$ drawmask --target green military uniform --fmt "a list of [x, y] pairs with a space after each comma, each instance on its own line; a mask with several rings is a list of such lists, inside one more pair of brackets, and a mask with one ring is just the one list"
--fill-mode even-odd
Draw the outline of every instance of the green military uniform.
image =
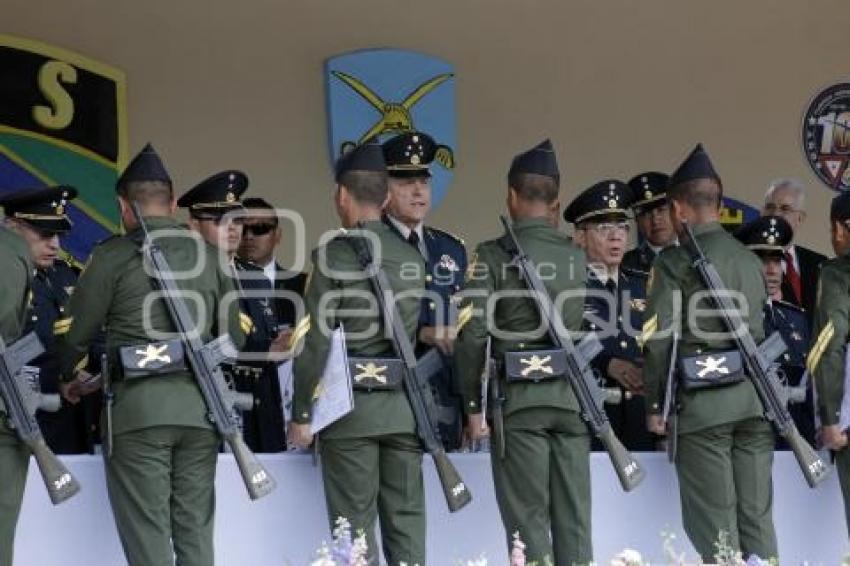
[[[589, 457], [590, 439], [587, 427], [580, 417], [578, 403], [567, 381], [558, 375], [552, 380], [506, 382], [503, 374], [499, 378], [504, 396], [504, 439], [494, 438], [492, 442], [491, 462], [497, 499], [509, 548], [513, 534], [517, 532], [526, 546], [526, 559], [543, 564], [587, 563], [592, 560]], [[462, 327], [455, 348], [455, 364], [466, 414], [481, 413], [481, 378], [488, 338], [492, 333], [492, 356], [500, 363], [506, 353], [552, 349], [545, 330], [541, 335], [539, 310], [536, 302], [521, 294], [527, 289], [517, 269], [509, 266], [511, 258], [496, 239], [478, 244], [463, 293], [469, 297], [462, 306], [459, 322]], [[547, 266], [541, 275], [554, 301], [563, 292], [571, 293], [560, 303], [563, 323], [568, 330], [579, 331], [582, 324], [586, 269], [584, 253], [544, 218], [527, 218], [515, 221], [514, 230], [521, 246], [537, 266]], [[551, 144], [547, 141], [514, 159], [512, 170], [557, 177], [557, 168]], [[493, 303], [492, 320], [488, 314], [488, 299], [503, 293], [503, 297]], [[498, 453], [503, 441], [504, 457]]]
[[[762, 417], [763, 410], [751, 381], [747, 379], [736, 384], [690, 391], [678, 388], [678, 449], [675, 462], [679, 480], [684, 529], [704, 561], [713, 559], [720, 530], [727, 531], [733, 545], [740, 548], [746, 556], [752, 553], [764, 558], [777, 556], [777, 547], [772, 518], [772, 468], [774, 436], [769, 425]], [[647, 404], [649, 413], [657, 415], [662, 412], [673, 332], [680, 332], [678, 358], [736, 348], [734, 342], [715, 337], [726, 329], [720, 316], [705, 316], [711, 305], [705, 298], [691, 306], [692, 296], [706, 290], [683, 247], [670, 247], [660, 253], [652, 267], [646, 320], [641, 338], [644, 345]], [[748, 328], [757, 344], [764, 339], [763, 308], [767, 298], [760, 259], [725, 231], [719, 223], [711, 222], [692, 227], [696, 240], [730, 290], [740, 293], [746, 298]], [[718, 179], [702, 147], [698, 146], [671, 179], [670, 187], [694, 179]], [[694, 308], [703, 309], [703, 314], [696, 319], [696, 329], [688, 324]]]
[[[186, 367], [158, 375], [127, 377], [120, 359], [119, 349], [128, 346], [153, 360], [164, 334], [174, 338], [174, 327], [163, 301], [146, 302], [156, 287], [144, 269], [140, 252], [141, 228], [134, 229], [124, 236], [110, 238], [95, 248], [72, 296], [68, 310], [68, 332], [61, 337], [59, 354], [63, 379], [70, 379], [86, 353], [90, 341], [101, 326], [106, 325], [106, 350], [109, 357], [114, 398], [112, 425], [112, 455], [106, 459], [107, 487], [121, 542], [130, 565], [163, 565], [177, 563], [183, 565], [213, 565], [214, 478], [220, 440], [209, 421], [207, 407], [194, 379]], [[235, 292], [232, 280], [221, 271], [217, 252], [170, 217], [148, 217], [146, 223], [175, 273], [192, 273], [191, 277], [177, 280], [178, 287], [188, 293], [186, 303], [204, 342], [227, 330], [238, 345], [242, 341], [235, 301], [225, 302], [226, 294]], [[136, 181], [170, 181], [153, 149], [149, 145], [134, 160], [119, 181], [119, 186]], [[220, 312], [225, 304], [229, 307], [224, 316]], [[159, 230], [171, 231], [157, 238]], [[227, 329], [217, 326], [224, 319]]]
[[[0, 226], [0, 263], [3, 267], [0, 277], [0, 336], [7, 345], [17, 340], [23, 329], [24, 318], [29, 300], [29, 290], [32, 268], [28, 247], [22, 239], [5, 227]], [[27, 474], [29, 458], [29, 452], [18, 439], [16, 434], [6, 426], [6, 417], [2, 412], [3, 406], [0, 399], [0, 489], [0, 566], [12, 566], [15, 529], [21, 506]]]
[[[842, 403], [847, 392], [846, 387], [847, 374], [846, 369], [847, 345], [850, 338], [850, 250], [844, 250], [842, 255], [826, 262], [821, 267], [814, 319], [812, 338], [807, 364], [813, 376], [817, 394], [817, 408], [822, 426], [841, 425], [846, 429], [850, 418], [846, 408], [842, 411]], [[850, 450], [846, 447], [835, 453], [835, 463], [843, 495], [848, 532], [850, 532]], [[834, 198], [831, 209], [831, 219], [846, 224], [850, 216], [850, 195], [845, 193]]]
[[[332, 526], [338, 517], [349, 519], [353, 531], [366, 531], [370, 564], [378, 562], [374, 528], [376, 518], [380, 519], [384, 555], [389, 565], [426, 563], [426, 521], [422, 469], [422, 449], [415, 431], [415, 421], [406, 394], [400, 387], [388, 390], [358, 388], [371, 380], [361, 368], [352, 373], [355, 388], [353, 411], [320, 432], [321, 464], [329, 521]], [[305, 293], [306, 316], [295, 328], [293, 340], [304, 339], [303, 349], [294, 362], [293, 422], [302, 424], [311, 422], [313, 398], [321, 393], [317, 388], [330, 347], [330, 330], [343, 325], [348, 356], [364, 358], [394, 357], [392, 344], [387, 338], [376, 306], [367, 299], [372, 293], [371, 283], [365, 276], [355, 253], [344, 233], [313, 252], [313, 271]], [[383, 222], [378, 219], [364, 223], [364, 229], [377, 237], [375, 257], [381, 257], [381, 264], [398, 299], [396, 305], [409, 339], [414, 341], [425, 284], [425, 267], [421, 255]], [[337, 165], [337, 181], [345, 170], [384, 171], [384, 163], [380, 146], [367, 143], [343, 157]], [[353, 280], [338, 274], [354, 274]]]

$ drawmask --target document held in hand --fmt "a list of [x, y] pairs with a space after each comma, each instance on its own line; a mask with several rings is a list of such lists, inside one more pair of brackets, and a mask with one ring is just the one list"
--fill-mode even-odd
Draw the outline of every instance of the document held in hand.
[[[344, 330], [341, 326], [333, 331], [328, 355], [322, 377], [317, 385], [315, 398], [313, 402], [313, 417], [311, 423], [311, 431], [314, 435], [351, 412], [354, 408], [353, 385], [349, 369]], [[289, 422], [291, 414], [293, 379], [292, 361], [288, 360], [278, 366], [278, 376], [280, 387], [285, 421]]]

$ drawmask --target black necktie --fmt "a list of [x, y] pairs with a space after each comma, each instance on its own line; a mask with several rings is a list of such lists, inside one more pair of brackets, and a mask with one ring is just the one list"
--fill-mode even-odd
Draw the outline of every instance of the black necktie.
[[418, 233], [413, 229], [408, 236], [407, 241], [419, 252], [419, 245], [420, 239]]

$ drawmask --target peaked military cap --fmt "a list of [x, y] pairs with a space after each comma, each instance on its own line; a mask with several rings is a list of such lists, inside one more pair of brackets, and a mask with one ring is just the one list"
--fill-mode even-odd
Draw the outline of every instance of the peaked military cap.
[[172, 180], [169, 175], [161, 159], [149, 142], [133, 159], [119, 178], [115, 186], [119, 188], [130, 182], [139, 181], [159, 181], [171, 184]]
[[367, 142], [352, 149], [339, 157], [335, 165], [335, 181], [339, 183], [343, 175], [350, 171], [363, 171], [386, 172], [386, 165], [382, 146], [373, 142]]
[[515, 174], [529, 173], [551, 177], [557, 181], [561, 180], [554, 149], [550, 140], [546, 139], [535, 147], [514, 157], [511, 164], [508, 174], [509, 177]]
[[719, 184], [720, 178], [713, 166], [709, 157], [701, 143], [700, 142], [691, 152], [688, 156], [671, 176], [668, 183], [668, 187], [672, 187], [692, 180], [701, 179], [715, 179]]
[[189, 208], [191, 216], [198, 217], [220, 216], [231, 210], [242, 208], [240, 197], [248, 189], [248, 178], [243, 172], [236, 170], [226, 170], [215, 174], [201, 182], [180, 197], [177, 203], [179, 207]]
[[666, 192], [669, 176], [663, 173], [653, 171], [649, 171], [637, 175], [627, 182], [633, 193], [633, 202], [632, 206], [636, 214], [638, 214], [649, 211], [666, 203]]
[[835, 221], [844, 222], [850, 219], [850, 191], [843, 191], [832, 199], [830, 211], [830, 220]]
[[430, 176], [429, 164], [433, 162], [437, 149], [437, 144], [430, 135], [420, 132], [408, 132], [396, 136], [383, 143], [382, 147], [387, 171], [390, 176], [399, 178], [412, 177]]
[[6, 216], [22, 220], [39, 230], [56, 233], [61, 233], [69, 231], [73, 225], [67, 214], [67, 202], [77, 196], [77, 190], [70, 186], [61, 185], [52, 187], [30, 189], [5, 196], [0, 201], [0, 206], [3, 206]]
[[789, 223], [780, 216], [763, 216], [743, 226], [734, 233], [735, 237], [753, 251], [765, 255], [775, 255], [782, 256], [786, 247], [790, 244], [793, 237], [793, 230]]
[[627, 220], [629, 208], [633, 202], [634, 196], [630, 187], [621, 181], [609, 179], [597, 183], [582, 192], [569, 204], [563, 215], [565, 220], [575, 224], [594, 219], [602, 220], [606, 217], [615, 217]]

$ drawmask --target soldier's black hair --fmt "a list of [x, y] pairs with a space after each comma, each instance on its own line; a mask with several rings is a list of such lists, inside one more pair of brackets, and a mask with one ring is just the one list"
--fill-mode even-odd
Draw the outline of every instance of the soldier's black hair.
[[338, 184], [345, 187], [357, 202], [364, 204], [371, 204], [379, 207], [383, 205], [387, 198], [388, 190], [387, 173], [383, 171], [350, 170], [341, 174]]
[[559, 196], [559, 179], [545, 175], [530, 173], [518, 172], [520, 173], [510, 173], [508, 177], [508, 183], [522, 199], [529, 201], [543, 202], [547, 204], [553, 203]]
[[[274, 212], [275, 208], [267, 201], [260, 197], [250, 197], [242, 200], [242, 204], [245, 209], [259, 209], [268, 210]], [[278, 225], [279, 221], [277, 214], [269, 217], [275, 227]]]
[[130, 202], [138, 202], [141, 207], [150, 204], [164, 205], [169, 204], [173, 197], [173, 189], [171, 184], [163, 181], [131, 181], [126, 183], [122, 183], [118, 188], [118, 194], [126, 200]]
[[687, 181], [668, 187], [667, 191], [668, 199], [675, 200], [686, 203], [695, 209], [715, 208], [719, 208], [722, 200], [723, 192], [722, 184], [719, 179], [706, 179], [701, 178]]

